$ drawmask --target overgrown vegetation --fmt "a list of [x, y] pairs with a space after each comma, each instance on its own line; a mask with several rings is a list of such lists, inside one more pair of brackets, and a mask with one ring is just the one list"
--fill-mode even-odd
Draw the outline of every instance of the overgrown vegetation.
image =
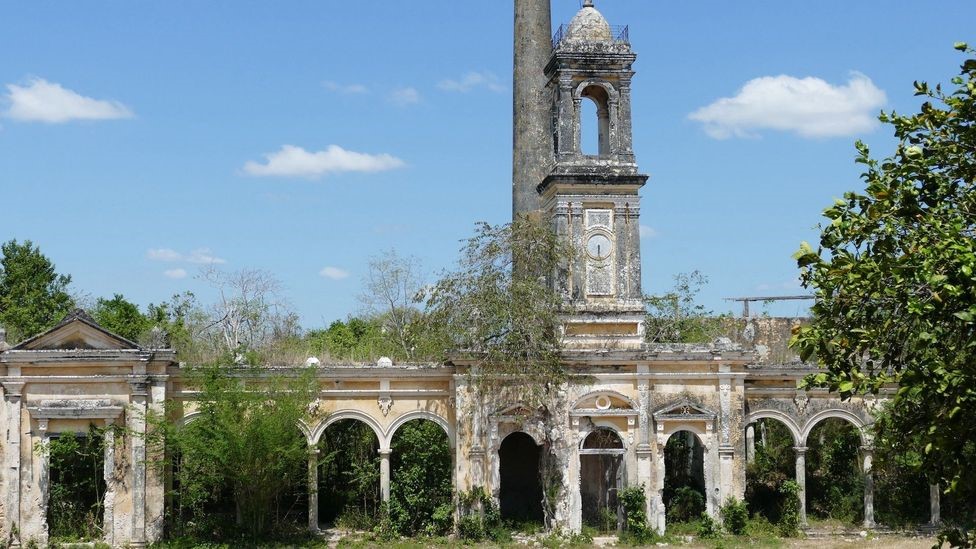
[[100, 539], [103, 534], [104, 495], [106, 490], [104, 475], [104, 437], [100, 430], [92, 426], [87, 433], [64, 433], [51, 439], [45, 449], [49, 462], [49, 488], [47, 518], [50, 539], [54, 542], [67, 541], [92, 541]]
[[173, 466], [174, 503], [168, 510], [169, 530], [173, 535], [212, 540], [242, 538], [257, 540], [273, 534], [290, 533], [306, 524], [307, 472], [308, 449], [306, 439], [298, 430], [299, 420], [306, 420], [316, 381], [311, 370], [288, 377], [273, 374], [265, 370], [213, 365], [186, 370], [188, 385], [199, 391], [194, 418], [185, 425], [174, 424], [172, 416], [151, 418], [151, 436], [157, 467]]
[[976, 398], [976, 337], [976, 229], [976, 51], [961, 42], [955, 47], [966, 56], [950, 90], [916, 81], [915, 94], [925, 100], [917, 114], [882, 113], [880, 120], [892, 127], [898, 143], [893, 155], [878, 161], [865, 144], [857, 142], [857, 162], [865, 166], [863, 191], [850, 191], [823, 213], [829, 221], [822, 228], [818, 249], [804, 243], [795, 256], [802, 271], [802, 284], [816, 292], [812, 325], [797, 331], [794, 343], [804, 359], [815, 356], [825, 368], [807, 383], [830, 388], [846, 397], [857, 394], [876, 393], [895, 384], [899, 385], [889, 412], [888, 429], [897, 431], [919, 456], [918, 462], [905, 461], [900, 464], [970, 501], [976, 498], [976, 425], [972, 412]]

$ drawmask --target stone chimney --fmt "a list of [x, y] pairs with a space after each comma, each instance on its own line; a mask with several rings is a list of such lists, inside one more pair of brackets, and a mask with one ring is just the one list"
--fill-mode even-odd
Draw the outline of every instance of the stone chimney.
[[545, 68], [552, 54], [552, 29], [550, 0], [514, 0], [515, 14], [514, 54], [513, 149], [513, 218], [540, 209], [537, 187], [548, 174], [549, 165], [554, 155], [553, 150], [551, 93], [548, 89]]

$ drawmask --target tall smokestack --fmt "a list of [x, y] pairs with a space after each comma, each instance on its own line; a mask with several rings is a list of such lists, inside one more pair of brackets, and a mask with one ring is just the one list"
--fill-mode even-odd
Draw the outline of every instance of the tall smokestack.
[[552, 52], [552, 32], [550, 0], [514, 0], [515, 8], [514, 40], [513, 169], [513, 218], [539, 209], [540, 205], [536, 188], [547, 174], [548, 164], [553, 155], [553, 139], [551, 131], [551, 102], [548, 96], [547, 83], [544, 71]]

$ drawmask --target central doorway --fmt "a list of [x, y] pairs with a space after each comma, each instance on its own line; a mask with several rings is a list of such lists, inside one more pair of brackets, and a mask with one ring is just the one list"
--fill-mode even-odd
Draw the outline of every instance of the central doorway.
[[623, 486], [624, 469], [623, 464], [624, 446], [620, 438], [613, 430], [606, 428], [599, 428], [590, 433], [584, 440], [580, 452], [580, 488], [583, 524], [596, 529], [602, 533], [619, 532], [622, 528], [622, 515], [619, 504], [618, 495]]
[[543, 523], [542, 491], [539, 465], [541, 450], [532, 437], [522, 432], [516, 432], [507, 436], [502, 442], [499, 448], [499, 463], [500, 485], [499, 496], [501, 518], [506, 521]]

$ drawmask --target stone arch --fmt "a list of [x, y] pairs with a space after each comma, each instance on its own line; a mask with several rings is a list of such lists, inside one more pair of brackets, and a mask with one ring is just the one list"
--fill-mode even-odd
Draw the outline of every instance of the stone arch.
[[707, 443], [707, 432], [698, 426], [691, 423], [681, 423], [673, 425], [673, 429], [666, 429], [660, 441], [661, 447], [664, 448], [671, 437], [673, 435], [679, 432], [686, 431], [693, 433], [697, 438], [699, 443], [704, 447], [707, 452], [710, 449]]
[[188, 414], [184, 415], [177, 423], [177, 427], [183, 427], [197, 420], [201, 415], [202, 417], [202, 412], [198, 411], [193, 411]]
[[602, 79], [588, 79], [578, 84], [573, 93], [573, 99], [580, 100], [583, 96], [583, 91], [588, 88], [596, 86], [600, 87], [604, 89], [610, 101], [615, 102], [619, 99], [619, 93], [610, 82]]
[[587, 393], [576, 399], [571, 407], [571, 410], [579, 409], [582, 402], [591, 398], [602, 396], [606, 396], [618, 399], [626, 403], [632, 411], [638, 411], [639, 407], [635, 401], [629, 397], [615, 390], [598, 390]]
[[385, 432], [376, 420], [371, 416], [363, 412], [356, 410], [341, 410], [332, 413], [312, 431], [310, 441], [313, 445], [317, 445], [326, 429], [333, 424], [341, 420], [348, 419], [353, 419], [363, 422], [373, 430], [380, 445], [380, 450], [389, 450], [389, 441], [386, 436]]
[[450, 447], [455, 449], [456, 438], [455, 434], [448, 421], [435, 413], [424, 410], [416, 410], [406, 413], [398, 417], [390, 426], [387, 433], [387, 441], [392, 442], [393, 437], [399, 428], [409, 421], [420, 419], [430, 421], [440, 426], [447, 436]]
[[832, 418], [837, 418], [842, 419], [850, 423], [858, 430], [863, 446], [870, 446], [870, 436], [867, 432], [866, 428], [868, 424], [857, 414], [848, 410], [839, 408], [823, 410], [810, 417], [805, 424], [801, 432], [801, 446], [806, 446], [807, 440], [811, 432], [818, 424], [827, 419]]
[[790, 432], [793, 438], [795, 447], [800, 447], [805, 443], [806, 437], [797, 423], [792, 416], [781, 411], [769, 409], [762, 409], [749, 413], [746, 417], [744, 424], [747, 427], [761, 419], [773, 419], [784, 425]]

